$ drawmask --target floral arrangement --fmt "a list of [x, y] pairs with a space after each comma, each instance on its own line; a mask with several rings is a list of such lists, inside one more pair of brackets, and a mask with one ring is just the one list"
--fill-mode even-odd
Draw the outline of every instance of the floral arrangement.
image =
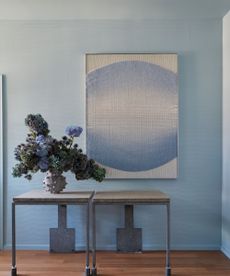
[[66, 136], [64, 136], [59, 140], [53, 138], [49, 133], [50, 132], [47, 123], [40, 114], [32, 115], [34, 114], [29, 114], [25, 120], [25, 124], [30, 129], [26, 139], [26, 143], [19, 144], [15, 149], [15, 158], [20, 162], [13, 167], [12, 175], [15, 177], [20, 177], [24, 175], [26, 179], [31, 180], [33, 174], [39, 171], [44, 172], [48, 172], [60, 174], [64, 172], [70, 171], [74, 174], [76, 179], [80, 180], [92, 178], [100, 182], [105, 178], [105, 169], [96, 164], [93, 159], [88, 159], [87, 155], [82, 152], [82, 151], [74, 141], [75, 138], [80, 136], [83, 130], [80, 126], [70, 126], [66, 128]]

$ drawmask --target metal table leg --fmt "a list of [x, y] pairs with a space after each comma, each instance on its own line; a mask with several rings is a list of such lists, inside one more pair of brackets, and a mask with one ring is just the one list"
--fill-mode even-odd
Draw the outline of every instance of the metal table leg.
[[170, 203], [167, 203], [166, 208], [167, 206], [167, 227], [166, 234], [167, 232], [166, 241], [166, 271], [165, 275], [168, 276], [172, 275], [171, 274], [170, 257]]
[[86, 276], [90, 276], [90, 272], [89, 257], [89, 222], [90, 218], [89, 220], [90, 214], [90, 202], [88, 202], [87, 205], [86, 223], [86, 263], [85, 274]]
[[11, 276], [15, 276], [17, 275], [16, 260], [16, 231], [15, 226], [16, 228], [15, 215], [15, 204], [13, 201], [12, 206], [12, 263]]
[[96, 221], [95, 212], [96, 214], [95, 209], [95, 204], [96, 203], [92, 202], [92, 274], [90, 275], [95, 276], [97, 275], [96, 260]]

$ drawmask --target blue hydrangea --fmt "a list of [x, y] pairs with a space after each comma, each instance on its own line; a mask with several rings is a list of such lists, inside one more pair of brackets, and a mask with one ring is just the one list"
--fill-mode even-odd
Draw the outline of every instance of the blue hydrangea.
[[38, 135], [36, 138], [36, 143], [39, 144], [44, 144], [46, 140], [45, 136], [43, 135]]
[[65, 133], [69, 136], [75, 137], [79, 137], [83, 130], [80, 126], [68, 126], [65, 131]]
[[40, 157], [44, 157], [48, 155], [48, 152], [46, 148], [41, 147], [41, 148], [38, 149], [36, 153], [36, 155]]
[[40, 159], [38, 163], [39, 168], [42, 170], [47, 170], [48, 168], [48, 164], [49, 166], [48, 162], [48, 158], [44, 157]]

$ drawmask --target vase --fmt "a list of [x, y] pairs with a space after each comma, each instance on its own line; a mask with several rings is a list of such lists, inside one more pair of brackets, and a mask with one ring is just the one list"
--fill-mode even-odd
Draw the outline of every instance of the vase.
[[43, 186], [44, 190], [53, 194], [55, 194], [59, 193], [64, 189], [67, 184], [66, 179], [61, 173], [52, 172], [48, 171], [43, 181]]

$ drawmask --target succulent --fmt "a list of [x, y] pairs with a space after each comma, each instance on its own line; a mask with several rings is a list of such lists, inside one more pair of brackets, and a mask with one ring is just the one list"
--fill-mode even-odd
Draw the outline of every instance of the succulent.
[[40, 114], [32, 115], [34, 114], [30, 114], [25, 118], [25, 123], [29, 129], [29, 133], [27, 134], [26, 143], [19, 144], [14, 150], [15, 158], [19, 163], [13, 167], [12, 174], [15, 177], [20, 177], [24, 175], [25, 179], [31, 180], [33, 174], [39, 171], [44, 172], [50, 172], [58, 174], [62, 174], [64, 172], [70, 171], [74, 174], [76, 179], [80, 180], [92, 178], [99, 182], [103, 181], [106, 172], [105, 169], [96, 164], [94, 160], [88, 158], [74, 141], [75, 137], [79, 137], [83, 130], [80, 126], [71, 126], [67, 127], [65, 132], [67, 136], [63, 136], [60, 140], [54, 139], [49, 133], [48, 124]]

